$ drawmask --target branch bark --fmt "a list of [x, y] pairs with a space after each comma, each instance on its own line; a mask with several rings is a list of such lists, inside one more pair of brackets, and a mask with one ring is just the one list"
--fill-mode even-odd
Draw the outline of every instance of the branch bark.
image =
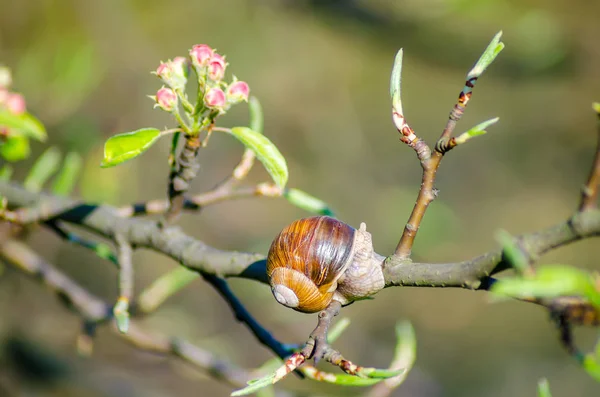
[[[46, 214], [40, 220], [59, 219], [79, 225], [96, 234], [115, 241], [117, 232], [125, 233], [129, 242], [134, 246], [152, 249], [174, 259], [189, 269], [222, 277], [238, 277], [268, 283], [265, 268], [266, 264], [263, 255], [250, 253], [219, 250], [189, 236], [176, 227], [162, 229], [153, 221], [137, 218], [122, 218], [117, 215], [118, 209], [107, 206], [95, 206], [40, 193], [30, 192], [18, 185], [0, 181], [0, 194], [6, 197], [11, 207], [28, 207], [34, 212]], [[399, 286], [444, 287], [479, 289], [488, 277], [510, 267], [498, 249], [465, 261], [446, 263], [419, 263], [393, 256], [388, 257], [384, 266], [386, 287]], [[551, 250], [582, 239], [600, 235], [600, 210], [592, 209], [575, 215], [570, 219], [537, 232], [529, 233], [516, 237], [525, 254], [529, 258], [537, 259], [541, 255]]]

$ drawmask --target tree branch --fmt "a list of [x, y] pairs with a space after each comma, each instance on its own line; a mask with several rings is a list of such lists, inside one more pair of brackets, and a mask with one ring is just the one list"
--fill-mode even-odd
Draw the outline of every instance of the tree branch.
[[[93, 295], [33, 251], [26, 245], [15, 240], [7, 240], [0, 243], [0, 257], [21, 271], [42, 281], [52, 289], [61, 299], [65, 304], [83, 318], [85, 322], [101, 323], [110, 320], [112, 307], [108, 303]], [[182, 339], [148, 332], [132, 321], [127, 333], [116, 332], [124, 339], [137, 348], [148, 351], [176, 357], [206, 372], [215, 378], [235, 387], [243, 386], [254, 377], [249, 373]]]
[[[424, 263], [419, 263], [398, 259], [393, 256], [387, 259], [384, 265], [384, 274], [386, 282], [386, 287], [395, 286], [446, 287], [454, 287], [472, 289], [480, 289], [484, 280], [488, 277], [511, 267], [510, 263], [502, 256], [502, 249], [498, 249], [462, 262], [438, 264]], [[600, 210], [591, 210], [584, 213], [577, 213], [570, 219], [557, 225], [536, 232], [524, 234], [514, 238], [528, 260], [536, 259], [541, 255], [551, 250], [582, 239], [600, 235]]]
[[[6, 197], [12, 207], [26, 206], [36, 209], [60, 208], [62, 212], [51, 213], [53, 217], [80, 225], [90, 231], [114, 241], [117, 229], [126, 232], [128, 240], [133, 246], [152, 249], [173, 259], [184, 266], [193, 270], [222, 277], [238, 277], [268, 283], [265, 268], [266, 264], [263, 255], [231, 251], [219, 250], [189, 236], [176, 227], [161, 229], [155, 222], [143, 219], [118, 217], [116, 208], [105, 206], [95, 206], [79, 203], [73, 200], [28, 191], [18, 185], [0, 181], [0, 194]], [[502, 250], [498, 249], [465, 261], [449, 263], [418, 263], [392, 256], [387, 259], [384, 265], [384, 273], [387, 287], [397, 286], [446, 287], [477, 289], [486, 278], [511, 266], [502, 257]], [[582, 239], [600, 235], [600, 210], [596, 209], [576, 214], [570, 219], [557, 225], [535, 232], [524, 234], [516, 238], [528, 257], [535, 258], [553, 249]]]

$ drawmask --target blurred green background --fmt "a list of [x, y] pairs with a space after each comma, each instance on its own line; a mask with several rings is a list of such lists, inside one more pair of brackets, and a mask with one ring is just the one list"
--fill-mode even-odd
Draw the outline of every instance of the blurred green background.
[[[430, 144], [439, 136], [470, 67], [495, 33], [503, 29], [506, 48], [479, 82], [457, 133], [491, 117], [501, 117], [489, 134], [449, 153], [438, 174], [439, 199], [432, 204], [415, 243], [415, 260], [450, 261], [467, 259], [495, 247], [494, 234], [500, 227], [514, 234], [543, 228], [566, 219], [576, 207], [580, 188], [588, 173], [597, 134], [591, 103], [600, 99], [600, 3], [592, 1], [442, 0], [309, 1], [297, 0], [134, 1], [0, 0], [0, 62], [14, 69], [14, 89], [26, 95], [29, 109], [47, 125], [50, 144], [83, 154], [86, 163], [76, 194], [90, 201], [120, 205], [166, 196], [168, 139], [137, 159], [112, 169], [99, 169], [103, 141], [113, 134], [148, 126], [172, 126], [171, 120], [147, 99], [161, 84], [150, 72], [163, 60], [186, 54], [193, 44], [207, 43], [228, 56], [229, 71], [250, 84], [252, 94], [260, 98], [265, 114], [265, 133], [280, 149], [289, 163], [290, 186], [303, 189], [328, 202], [340, 218], [354, 226], [366, 221], [379, 254], [392, 253], [412, 206], [420, 181], [420, 167], [413, 152], [400, 142], [391, 121], [388, 85], [393, 58], [399, 47], [404, 48], [403, 101], [409, 124]], [[491, 303], [487, 294], [468, 291], [395, 288], [380, 292], [375, 300], [352, 305], [342, 311], [353, 323], [336, 345], [347, 357], [363, 365], [386, 367], [392, 355], [395, 321], [405, 318], [414, 322], [418, 341], [416, 366], [394, 396], [534, 396], [538, 378], [548, 377], [554, 396], [597, 396], [600, 386], [585, 374], [558, 344], [556, 332], [542, 309], [518, 302]], [[153, 329], [181, 336], [246, 368], [256, 367], [272, 356], [233, 317], [211, 288], [198, 280], [143, 321]], [[126, 380], [152, 396], [227, 396], [232, 389], [178, 363], [133, 349], [104, 328], [99, 333], [89, 368], [110, 382]], [[37, 282], [6, 268], [0, 279], [0, 336], [17, 331], [70, 360], [76, 360], [74, 341], [81, 323]], [[272, 239], [286, 223], [307, 214], [280, 199], [252, 199], [219, 204], [182, 219], [181, 225], [192, 235], [218, 248], [266, 252]], [[70, 246], [46, 230], [38, 230], [30, 236], [29, 243], [94, 293], [115, 300], [117, 284], [115, 268], [81, 248]], [[302, 342], [315, 325], [316, 317], [299, 314], [276, 304], [267, 287], [245, 281], [231, 282], [252, 313], [284, 342]], [[244, 149], [227, 135], [216, 135], [200, 156], [202, 167], [192, 191], [207, 190], [229, 173]], [[540, 259], [542, 263], [565, 263], [598, 270], [599, 241], [589, 240], [556, 251]], [[177, 264], [154, 253], [139, 250], [135, 255], [137, 291]], [[278, 385], [310, 395], [360, 395], [365, 389], [343, 389], [290, 378]], [[224, 127], [247, 123], [247, 107], [238, 106], [220, 121]], [[18, 164], [14, 179], [22, 179], [36, 156], [46, 147], [37, 143], [31, 159]], [[263, 182], [268, 176], [258, 164], [250, 175], [250, 182]]]

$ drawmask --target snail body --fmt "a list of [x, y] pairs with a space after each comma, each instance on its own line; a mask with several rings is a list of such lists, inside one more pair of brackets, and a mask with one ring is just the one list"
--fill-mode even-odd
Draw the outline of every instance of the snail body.
[[309, 313], [320, 311], [326, 308], [333, 299], [345, 305], [359, 299], [363, 299], [381, 290], [384, 286], [382, 267], [384, 258], [374, 252], [370, 233], [366, 232], [366, 226], [363, 222], [358, 230], [336, 219], [326, 216], [316, 216], [295, 221], [282, 230], [272, 243], [267, 258], [267, 273], [273, 294], [278, 302], [297, 311]]

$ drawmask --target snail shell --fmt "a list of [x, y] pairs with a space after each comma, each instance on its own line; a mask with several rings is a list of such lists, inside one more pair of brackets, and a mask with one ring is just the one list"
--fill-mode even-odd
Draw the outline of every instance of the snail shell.
[[384, 258], [373, 252], [370, 234], [366, 232], [366, 227], [363, 223], [359, 230], [331, 217], [319, 216], [297, 220], [282, 230], [272, 243], [267, 258], [267, 271], [273, 294], [278, 302], [297, 311], [310, 313], [325, 309], [334, 298], [344, 304], [369, 296], [383, 288], [384, 282], [381, 267]]

